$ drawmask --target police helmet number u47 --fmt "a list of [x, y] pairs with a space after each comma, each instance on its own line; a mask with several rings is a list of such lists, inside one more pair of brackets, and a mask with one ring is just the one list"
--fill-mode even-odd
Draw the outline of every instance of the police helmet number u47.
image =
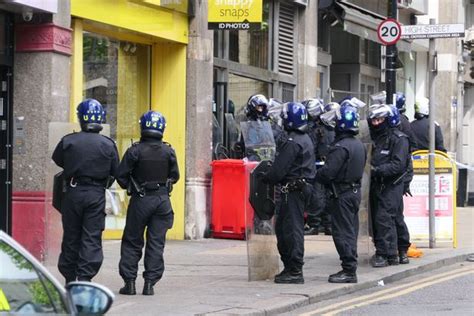
[[77, 108], [77, 115], [80, 122], [84, 124], [93, 123], [100, 123], [98, 124], [104, 123], [106, 118], [106, 114], [100, 102], [94, 99], [86, 99], [79, 104]]
[[145, 113], [141, 117], [140, 121], [140, 125], [142, 130], [155, 130], [162, 133], [164, 132], [166, 125], [166, 121], [164, 117], [160, 112], [153, 111], [149, 111]]

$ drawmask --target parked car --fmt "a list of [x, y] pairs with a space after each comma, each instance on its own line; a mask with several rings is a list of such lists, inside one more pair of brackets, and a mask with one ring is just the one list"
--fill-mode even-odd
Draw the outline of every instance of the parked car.
[[111, 306], [114, 299], [114, 294], [104, 286], [89, 282], [72, 282], [64, 286], [52, 276], [42, 264], [18, 243], [5, 233], [0, 230], [0, 314], [14, 315], [19, 314], [64, 314], [68, 315], [95, 314], [105, 314]]

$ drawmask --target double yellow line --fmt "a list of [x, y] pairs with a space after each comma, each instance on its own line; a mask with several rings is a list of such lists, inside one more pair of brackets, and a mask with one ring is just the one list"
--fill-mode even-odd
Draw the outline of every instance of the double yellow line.
[[428, 277], [409, 283], [389, 288], [370, 294], [361, 296], [341, 302], [310, 311], [299, 316], [322, 315], [329, 316], [338, 314], [338, 313], [372, 304], [379, 301], [390, 299], [410, 293], [423, 288], [469, 274], [474, 273], [474, 265], [470, 265], [465, 267], [442, 273]]

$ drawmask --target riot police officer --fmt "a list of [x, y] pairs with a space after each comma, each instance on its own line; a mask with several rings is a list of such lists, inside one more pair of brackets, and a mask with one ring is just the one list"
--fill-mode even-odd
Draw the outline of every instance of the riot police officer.
[[146, 227], [146, 240], [143, 277], [145, 281], [142, 295], [154, 295], [153, 286], [160, 280], [164, 271], [163, 251], [167, 232], [173, 225], [174, 215], [169, 196], [171, 189], [171, 185], [177, 182], [179, 178], [179, 171], [175, 151], [169, 144], [162, 141], [163, 135], [166, 125], [166, 120], [160, 112], [148, 111], [140, 117], [141, 138], [139, 142], [135, 143], [126, 151], [118, 169], [117, 180], [121, 187], [127, 190], [131, 195], [121, 247], [121, 256], [119, 264], [119, 272], [125, 283], [118, 293], [132, 296], [136, 294], [135, 281], [137, 276], [138, 264], [141, 258], [144, 244], [144, 232]]
[[332, 234], [334, 242], [342, 263], [342, 270], [329, 276], [328, 283], [357, 283], [357, 241], [359, 226], [358, 212], [361, 199], [360, 185], [366, 160], [366, 151], [361, 141], [356, 136], [359, 130], [359, 116], [356, 105], [350, 100], [346, 100], [341, 103], [340, 109], [323, 114], [325, 121], [335, 121], [336, 136], [333, 144], [330, 149], [325, 165], [317, 172], [316, 181], [324, 184], [332, 189], [329, 204], [332, 213]]
[[[260, 94], [255, 94], [250, 97], [247, 102], [245, 109], [245, 114], [248, 121], [268, 121], [269, 119], [268, 113], [269, 103], [268, 99], [264, 95]], [[233, 150], [238, 153], [241, 158], [245, 157], [252, 161], [260, 161], [261, 159], [258, 154], [247, 148], [242, 133], [241, 133], [238, 141], [234, 145]], [[273, 131], [274, 135], [277, 131]]]
[[415, 137], [412, 130], [411, 125], [409, 121], [407, 116], [404, 114], [406, 110], [406, 98], [403, 92], [397, 92], [396, 95], [396, 102], [395, 104], [398, 111], [400, 113], [399, 118], [400, 124], [398, 125], [398, 129], [406, 135], [408, 136], [409, 140], [410, 148], [410, 152], [411, 152], [417, 148], [416, 138]]
[[287, 134], [283, 128], [282, 123], [281, 112], [283, 107], [283, 103], [275, 99], [271, 98], [268, 103], [268, 119], [271, 125], [272, 131], [274, 138], [276, 146], [286, 141]]
[[315, 167], [314, 148], [310, 138], [305, 132], [307, 128], [307, 113], [305, 107], [300, 103], [290, 102], [284, 104], [282, 113], [284, 129], [289, 133], [287, 139], [278, 146], [274, 162], [269, 171], [263, 175], [263, 180], [273, 184], [281, 184], [281, 201], [280, 210], [276, 220], [276, 228], [277, 244], [281, 259], [284, 265], [284, 270], [275, 276], [274, 283], [289, 283], [300, 284], [304, 283], [302, 267], [304, 263], [304, 210], [312, 194], [312, 189], [308, 182], [315, 178]]
[[[403, 194], [399, 198], [399, 205], [395, 219], [395, 224], [397, 235], [397, 244], [400, 264], [408, 264], [409, 262], [407, 253], [410, 246], [410, 237], [408, 228], [404, 220], [404, 211]], [[408, 167], [406, 172], [401, 180], [403, 184], [403, 193], [404, 195], [408, 194], [411, 195], [409, 187], [411, 181], [413, 177], [413, 167], [410, 153], [408, 154], [407, 161]], [[389, 124], [390, 128], [399, 128], [402, 132], [402, 119], [403, 115], [401, 115], [397, 107], [391, 106], [391, 111], [388, 116]], [[411, 138], [407, 135], [409, 139]]]
[[77, 114], [81, 127], [81, 132], [69, 134], [63, 137], [54, 150], [52, 158], [56, 164], [64, 169], [63, 173], [67, 183], [66, 191], [61, 202], [63, 233], [62, 245], [58, 265], [59, 270], [65, 278], [67, 283], [77, 280], [82, 281], [90, 281], [98, 272], [103, 261], [102, 242], [102, 232], [105, 227], [105, 188], [111, 185], [117, 169], [119, 161], [117, 149], [113, 140], [100, 134], [102, 128], [101, 124], [105, 121], [105, 112], [102, 106], [96, 99], [86, 99], [77, 106]]
[[[429, 150], [429, 99], [422, 97], [417, 100], [415, 104], [415, 121], [411, 122], [411, 127], [416, 140], [417, 145], [417, 149], [422, 149]], [[435, 149], [441, 151], [446, 152], [447, 150], [444, 146], [443, 135], [439, 124], [435, 121]]]
[[398, 242], [396, 220], [399, 215], [401, 198], [403, 194], [404, 186], [403, 179], [408, 173], [410, 155], [408, 137], [398, 129], [390, 127], [390, 117], [393, 109], [390, 106], [383, 104], [370, 106], [369, 110], [368, 121], [373, 141], [373, 147], [371, 163], [371, 176], [370, 207], [372, 222], [372, 229], [376, 251], [375, 255], [371, 259], [371, 263], [373, 267], [384, 267], [388, 265], [399, 265]]
[[[310, 99], [303, 102], [308, 112], [308, 133], [313, 143], [315, 151], [316, 167], [317, 169], [321, 168], [324, 164], [328, 154], [329, 148], [335, 137], [334, 127], [324, 123], [320, 118], [321, 114], [331, 111], [340, 105], [334, 102], [327, 104], [325, 107], [320, 99]], [[305, 235], [318, 235], [320, 227], [325, 235], [331, 235], [331, 225], [330, 214], [326, 204], [327, 194], [326, 186], [316, 181], [313, 185], [313, 199], [311, 204], [308, 209], [307, 220], [307, 225], [305, 228]]]

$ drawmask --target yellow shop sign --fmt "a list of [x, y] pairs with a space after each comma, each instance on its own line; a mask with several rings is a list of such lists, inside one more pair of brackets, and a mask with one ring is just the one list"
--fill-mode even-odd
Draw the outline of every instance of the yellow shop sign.
[[208, 28], [211, 29], [245, 30], [249, 29], [251, 25], [260, 25], [262, 21], [262, 0], [210, 0], [208, 7]]

